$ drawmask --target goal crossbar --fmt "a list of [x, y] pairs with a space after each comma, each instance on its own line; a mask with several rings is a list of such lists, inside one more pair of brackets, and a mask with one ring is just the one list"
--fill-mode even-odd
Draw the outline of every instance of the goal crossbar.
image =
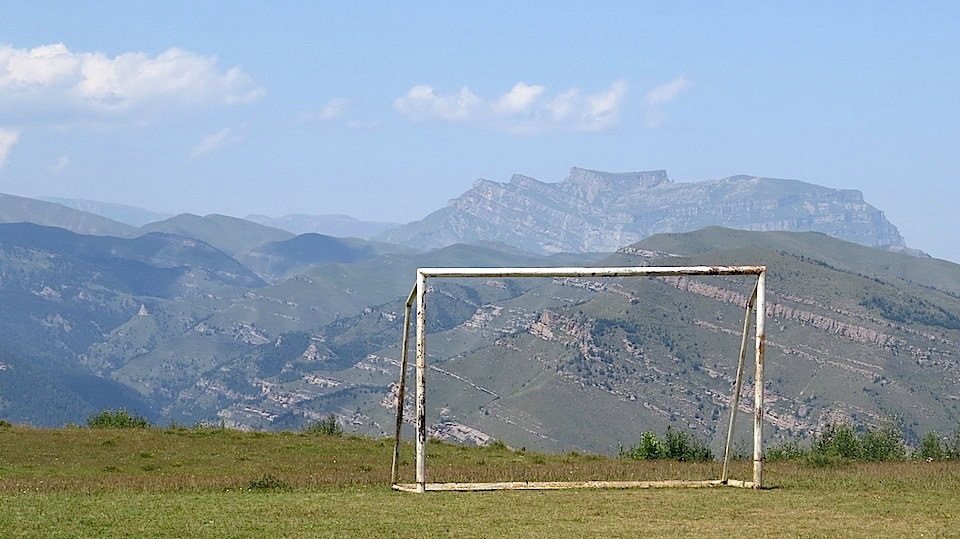
[[[397, 390], [396, 432], [391, 473], [391, 486], [396, 490], [422, 493], [428, 491], [466, 491], [520, 489], [605, 488], [650, 488], [688, 486], [693, 487], [732, 486], [754, 488], [762, 488], [763, 369], [765, 341], [764, 319], [766, 265], [720, 265], [714, 266], [565, 267], [467, 268], [421, 268], [417, 270], [416, 282], [406, 301], [402, 335], [400, 375]], [[426, 412], [426, 306], [427, 278], [436, 278], [593, 277], [598, 278], [621, 277], [718, 276], [725, 275], [756, 275], [757, 281], [745, 308], [744, 323], [721, 478], [717, 480], [691, 481], [607, 481], [539, 482], [451, 483], [428, 483], [426, 479], [426, 451], [427, 435]], [[738, 407], [747, 346], [751, 310], [755, 316], [754, 376], [753, 481], [732, 480], [727, 477], [733, 434]], [[398, 481], [399, 455], [408, 362], [411, 319], [415, 305], [416, 313], [416, 483], [401, 485]]]

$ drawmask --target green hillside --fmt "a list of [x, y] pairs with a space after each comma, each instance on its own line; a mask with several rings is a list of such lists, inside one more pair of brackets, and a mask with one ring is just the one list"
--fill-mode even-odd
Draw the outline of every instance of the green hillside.
[[216, 247], [232, 256], [247, 252], [269, 242], [286, 240], [295, 237], [292, 233], [238, 218], [215, 214], [208, 215], [203, 217], [191, 214], [183, 214], [164, 220], [148, 224], [137, 230], [140, 235], [155, 232], [162, 232], [200, 240]]
[[[534, 255], [498, 244], [456, 245], [419, 254], [365, 242], [308, 236], [248, 250], [276, 257], [271, 285], [239, 260], [198, 239], [155, 232], [133, 239], [85, 236], [36, 225], [1, 225], [0, 230], [0, 295], [8, 307], [0, 333], [8, 350], [0, 361], [0, 417], [41, 425], [80, 421], [95, 408], [123, 404], [155, 420], [271, 430], [294, 429], [331, 413], [358, 433], [392, 434], [403, 306], [419, 267], [486, 266], [768, 264], [768, 403], [766, 433], [769, 439], [810, 435], [832, 420], [867, 425], [897, 420], [912, 443], [922, 431], [956, 431], [960, 400], [960, 272], [954, 264], [863, 247], [815, 233], [759, 233], [710, 228], [691, 233], [655, 236], [609, 255]], [[675, 427], [701, 434], [717, 450], [727, 418], [743, 308], [753, 284], [748, 278], [694, 277], [651, 279], [432, 280], [428, 306], [430, 435], [474, 444], [499, 439], [514, 447], [615, 453], [619, 444], [632, 443], [640, 431]], [[742, 421], [738, 444], [747, 448], [749, 421]]]
[[[476, 442], [502, 439], [513, 445], [552, 450], [575, 449], [613, 453], [619, 442], [634, 439], [638, 430], [680, 427], [703, 433], [718, 448], [727, 419], [743, 306], [752, 286], [749, 279], [697, 277], [691, 278], [596, 281], [557, 280], [530, 288], [514, 280], [434, 283], [430, 317], [445, 318], [429, 341], [431, 434]], [[898, 420], [914, 443], [920, 432], [956, 430], [960, 397], [956, 343], [960, 341], [960, 300], [950, 291], [958, 273], [955, 265], [856, 246], [818, 234], [754, 233], [709, 228], [696, 233], [653, 237], [600, 262], [604, 265], [674, 265], [759, 263], [768, 265], [768, 438], [807, 436], [829, 421], [845, 420], [869, 426]], [[305, 416], [337, 412], [370, 433], [389, 432], [391, 423], [390, 389], [395, 380], [401, 304], [394, 303], [350, 321], [357, 352], [369, 354], [347, 370], [341, 362], [294, 363], [254, 408], [275, 413], [278, 422], [295, 420], [272, 403], [289, 394]], [[330, 351], [327, 333], [319, 332], [315, 349]], [[923, 279], [938, 268], [948, 270], [931, 285]], [[375, 352], [370, 345], [379, 341], [389, 346]], [[254, 424], [267, 428], [273, 421], [260, 418]], [[743, 390], [747, 403], [752, 388]], [[748, 436], [744, 420], [743, 447]]]
[[89, 212], [76, 210], [58, 203], [4, 194], [0, 194], [0, 223], [21, 223], [28, 222], [40, 225], [63, 228], [79, 234], [119, 236], [124, 236], [133, 232], [136, 228]]

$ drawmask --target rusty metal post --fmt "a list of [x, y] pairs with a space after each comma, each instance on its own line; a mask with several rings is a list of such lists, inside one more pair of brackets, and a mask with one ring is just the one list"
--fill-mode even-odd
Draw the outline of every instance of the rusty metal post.
[[754, 387], [755, 398], [754, 409], [755, 416], [754, 433], [753, 482], [753, 488], [762, 488], [763, 440], [764, 399], [764, 379], [763, 375], [765, 346], [765, 287], [766, 269], [758, 275], [757, 285], [756, 320], [756, 361]]
[[416, 375], [417, 391], [416, 395], [417, 413], [416, 427], [417, 431], [416, 444], [416, 492], [421, 493], [425, 491], [426, 481], [426, 418], [426, 335], [427, 328], [426, 307], [426, 275], [418, 270], [417, 277], [417, 321], [416, 344]]
[[738, 413], [747, 345], [749, 338], [749, 328], [752, 310], [754, 306], [757, 295], [757, 287], [755, 286], [745, 308], [742, 336], [737, 368], [735, 382], [731, 404], [731, 414], [729, 422], [721, 478], [721, 482], [727, 483], [728, 479], [728, 467], [732, 451], [733, 436], [735, 427], [736, 417]]
[[410, 320], [413, 303], [417, 289], [414, 287], [407, 299], [405, 306], [401, 350], [400, 375], [399, 374], [397, 405], [395, 442], [391, 472], [391, 485], [396, 485], [398, 481], [398, 476], [399, 456], [401, 440], [401, 431], [403, 423], [404, 404], [406, 383], [406, 376], [408, 364], [408, 360], [410, 325]]

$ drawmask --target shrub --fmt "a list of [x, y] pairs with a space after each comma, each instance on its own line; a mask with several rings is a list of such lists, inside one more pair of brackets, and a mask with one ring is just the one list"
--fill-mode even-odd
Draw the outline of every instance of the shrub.
[[931, 461], [946, 460], [956, 460], [960, 459], [960, 430], [958, 430], [950, 437], [941, 436], [938, 432], [933, 431], [924, 436], [921, 440], [917, 451], [913, 454], [914, 458]]
[[[847, 461], [901, 461], [907, 458], [907, 448], [903, 443], [901, 430], [892, 421], [876, 428], [866, 428], [859, 430], [850, 423], [829, 423], [814, 440], [809, 448], [803, 448], [795, 441], [785, 441], [768, 449], [765, 454], [765, 459], [770, 461], [795, 460], [815, 467], [834, 466]], [[936, 453], [939, 436], [929, 440], [929, 434], [921, 443], [921, 451]]]
[[652, 432], [648, 431], [643, 433], [638, 444], [627, 448], [620, 446], [618, 452], [618, 457], [639, 460], [672, 460], [692, 462], [702, 462], [714, 459], [713, 454], [704, 442], [696, 439], [687, 433], [668, 426], [662, 439]]
[[823, 431], [815, 441], [812, 451], [817, 454], [848, 459], [856, 459], [860, 457], [861, 453], [861, 445], [856, 431], [852, 425], [846, 423], [840, 424], [834, 424], [832, 423], [827, 425]]
[[132, 414], [123, 409], [115, 411], [105, 410], [88, 418], [87, 423], [88, 427], [93, 428], [147, 428], [151, 426], [150, 422], [146, 418]]
[[952, 437], [945, 440], [944, 446], [945, 456], [946, 459], [960, 459], [960, 429], [954, 432]]
[[344, 433], [344, 429], [338, 424], [335, 414], [330, 414], [327, 418], [313, 422], [304, 427], [303, 432], [306, 434], [311, 434], [329, 436], [342, 436]]
[[[627, 450], [627, 457], [639, 460], [656, 460], [665, 458], [665, 450], [662, 443], [654, 433], [650, 431], [646, 431], [641, 436], [639, 444]], [[623, 452], [621, 447], [621, 457]]]
[[901, 430], [890, 423], [875, 429], [867, 430], [860, 438], [860, 459], [866, 461], [901, 461], [906, 459], [907, 453], [906, 448], [903, 444]]
[[921, 439], [920, 444], [913, 456], [918, 459], [931, 461], [938, 460], [945, 460], [947, 453], [944, 448], [944, 445], [940, 435], [935, 430], [927, 434]]
[[667, 450], [664, 458], [672, 460], [694, 462], [702, 462], [712, 460], [714, 458], [712, 453], [705, 443], [692, 437], [688, 433], [674, 429], [668, 426], [666, 430], [664, 444]]

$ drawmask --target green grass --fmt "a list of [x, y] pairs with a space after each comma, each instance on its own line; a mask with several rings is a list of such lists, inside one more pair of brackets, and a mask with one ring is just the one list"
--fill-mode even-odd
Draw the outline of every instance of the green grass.
[[[768, 489], [757, 491], [728, 488], [695, 489], [535, 491], [413, 494], [394, 492], [388, 487], [391, 441], [285, 433], [271, 434], [209, 429], [34, 429], [16, 426], [0, 429], [0, 537], [455, 537], [798, 536], [960, 536], [960, 462], [853, 463], [833, 468], [810, 468], [798, 463], [770, 463], [765, 469]], [[432, 442], [428, 446], [428, 470], [431, 480], [504, 480], [711, 478], [718, 474], [717, 464], [628, 461], [578, 454], [548, 455], [497, 448], [469, 448]], [[403, 447], [405, 482], [411, 479], [413, 450]], [[749, 464], [737, 463], [737, 473], [744, 478]]]

